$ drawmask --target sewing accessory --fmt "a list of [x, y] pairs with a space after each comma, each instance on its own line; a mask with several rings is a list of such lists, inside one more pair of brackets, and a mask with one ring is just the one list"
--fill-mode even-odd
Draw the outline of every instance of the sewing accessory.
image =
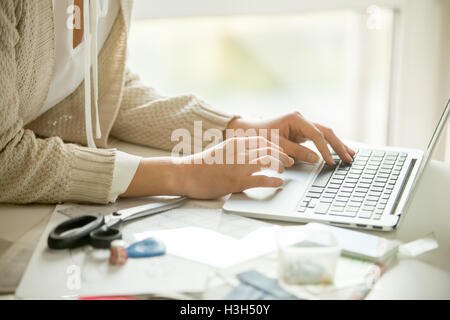
[[130, 258], [134, 258], [151, 257], [163, 255], [167, 252], [164, 244], [160, 241], [156, 239], [152, 238], [148, 238], [141, 241], [134, 243], [127, 248], [127, 253]]
[[121, 240], [115, 240], [111, 242], [110, 252], [110, 256], [109, 261], [110, 265], [124, 265], [126, 262], [128, 258], [127, 251], [127, 245], [125, 241]]

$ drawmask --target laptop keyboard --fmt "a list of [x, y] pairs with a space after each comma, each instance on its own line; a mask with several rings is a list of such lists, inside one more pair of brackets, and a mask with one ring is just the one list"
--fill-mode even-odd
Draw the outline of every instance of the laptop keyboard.
[[352, 164], [343, 163], [336, 154], [332, 155], [337, 165], [331, 166], [325, 164], [305, 196], [300, 202], [297, 211], [302, 212], [311, 212], [318, 215], [330, 215], [371, 219], [379, 220], [382, 216], [407, 157], [407, 153], [378, 151], [379, 150], [358, 149]]

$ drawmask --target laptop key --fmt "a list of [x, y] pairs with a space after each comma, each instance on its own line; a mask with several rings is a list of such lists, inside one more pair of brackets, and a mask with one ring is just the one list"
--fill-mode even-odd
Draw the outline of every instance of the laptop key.
[[352, 183], [344, 182], [345, 183], [341, 186], [344, 188], [349, 188], [354, 189], [356, 187], [356, 183]]
[[343, 201], [347, 202], [349, 199], [351, 195], [351, 194], [346, 193], [342, 194], [343, 193], [339, 194], [338, 194], [336, 198], [336, 200]]
[[331, 208], [331, 214], [333, 214], [333, 212], [342, 212], [344, 211], [344, 207], [338, 206], [333, 205]]
[[323, 167], [316, 178], [313, 184], [313, 186], [318, 187], [326, 187], [327, 184], [334, 172], [335, 168], [334, 166], [324, 165]]
[[350, 201], [348, 204], [349, 207], [353, 207], [358, 208], [360, 207], [362, 203], [360, 202]]
[[366, 210], [373, 210], [371, 211], [375, 210], [376, 204], [376, 202], [371, 202], [365, 201], [363, 204], [362, 208]]
[[320, 202], [316, 207], [314, 212], [318, 214], [325, 214], [327, 213], [330, 206], [330, 203], [328, 203]]
[[312, 199], [309, 203], [307, 207], [310, 208], [315, 208], [318, 203], [318, 200], [316, 199]]
[[379, 182], [375, 182], [371, 185], [374, 187], [377, 187], [384, 188], [384, 187], [386, 184], [387, 183]]
[[358, 215], [358, 217], [362, 218], [366, 218], [367, 219], [371, 217], [372, 216], [372, 212], [371, 211], [361, 210]]
[[337, 200], [333, 203], [333, 206], [338, 207], [345, 207], [347, 202], [348, 201], [343, 200], [345, 201], [341, 201]]
[[313, 192], [308, 192], [306, 196], [312, 198], [312, 199], [316, 199], [320, 198], [321, 194]]
[[336, 195], [335, 193], [329, 193], [325, 192], [323, 196], [322, 197], [322, 198], [333, 199], [337, 196]]
[[371, 158], [383, 158], [384, 156], [384, 152], [381, 152], [375, 151], [373, 152], [372, 153]]
[[372, 151], [367, 149], [361, 149], [358, 153], [359, 156], [370, 156], [372, 153]]
[[359, 181], [358, 186], [357, 184], [357, 188], [366, 188], [366, 189], [370, 188], [371, 182], [367, 181]]
[[325, 190], [323, 189], [325, 188], [321, 187], [312, 186], [309, 190], [310, 192], [321, 193]]
[[365, 198], [366, 194], [364, 193], [354, 193], [352, 196], [355, 198]]

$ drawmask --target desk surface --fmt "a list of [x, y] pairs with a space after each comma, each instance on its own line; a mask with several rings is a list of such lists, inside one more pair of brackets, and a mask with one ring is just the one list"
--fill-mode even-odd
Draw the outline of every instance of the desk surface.
[[[422, 256], [418, 259], [410, 260], [401, 260], [384, 274], [369, 295], [367, 299], [450, 299], [450, 164], [436, 161], [432, 161], [425, 173], [419, 185], [409, 211], [396, 231], [387, 233], [379, 232], [377, 234], [384, 237], [404, 241], [411, 241], [432, 232], [436, 235], [439, 244], [439, 248]], [[26, 266], [26, 262], [30, 257], [35, 244], [55, 207], [51, 205], [32, 205], [28, 206], [0, 205], [0, 278], [11, 277], [11, 286], [15, 285]], [[143, 156], [154, 156], [163, 155], [161, 151], [114, 141], [113, 146], [127, 152]], [[6, 274], [2, 269], [2, 263], [7, 263], [10, 254], [17, 251], [26, 256], [21, 268], [16, 269], [16, 274]], [[210, 201], [211, 206], [216, 207], [220, 206], [221, 201]], [[11, 298], [12, 296], [4, 295], [0, 298]]]

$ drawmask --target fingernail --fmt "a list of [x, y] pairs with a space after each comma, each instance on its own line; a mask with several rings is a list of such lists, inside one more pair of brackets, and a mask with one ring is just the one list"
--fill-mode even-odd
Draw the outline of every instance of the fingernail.
[[289, 165], [292, 166], [295, 162], [295, 160], [291, 157], [289, 157]]
[[307, 161], [311, 163], [315, 163], [319, 161], [319, 157], [315, 154], [313, 153], [309, 153], [307, 156]]

